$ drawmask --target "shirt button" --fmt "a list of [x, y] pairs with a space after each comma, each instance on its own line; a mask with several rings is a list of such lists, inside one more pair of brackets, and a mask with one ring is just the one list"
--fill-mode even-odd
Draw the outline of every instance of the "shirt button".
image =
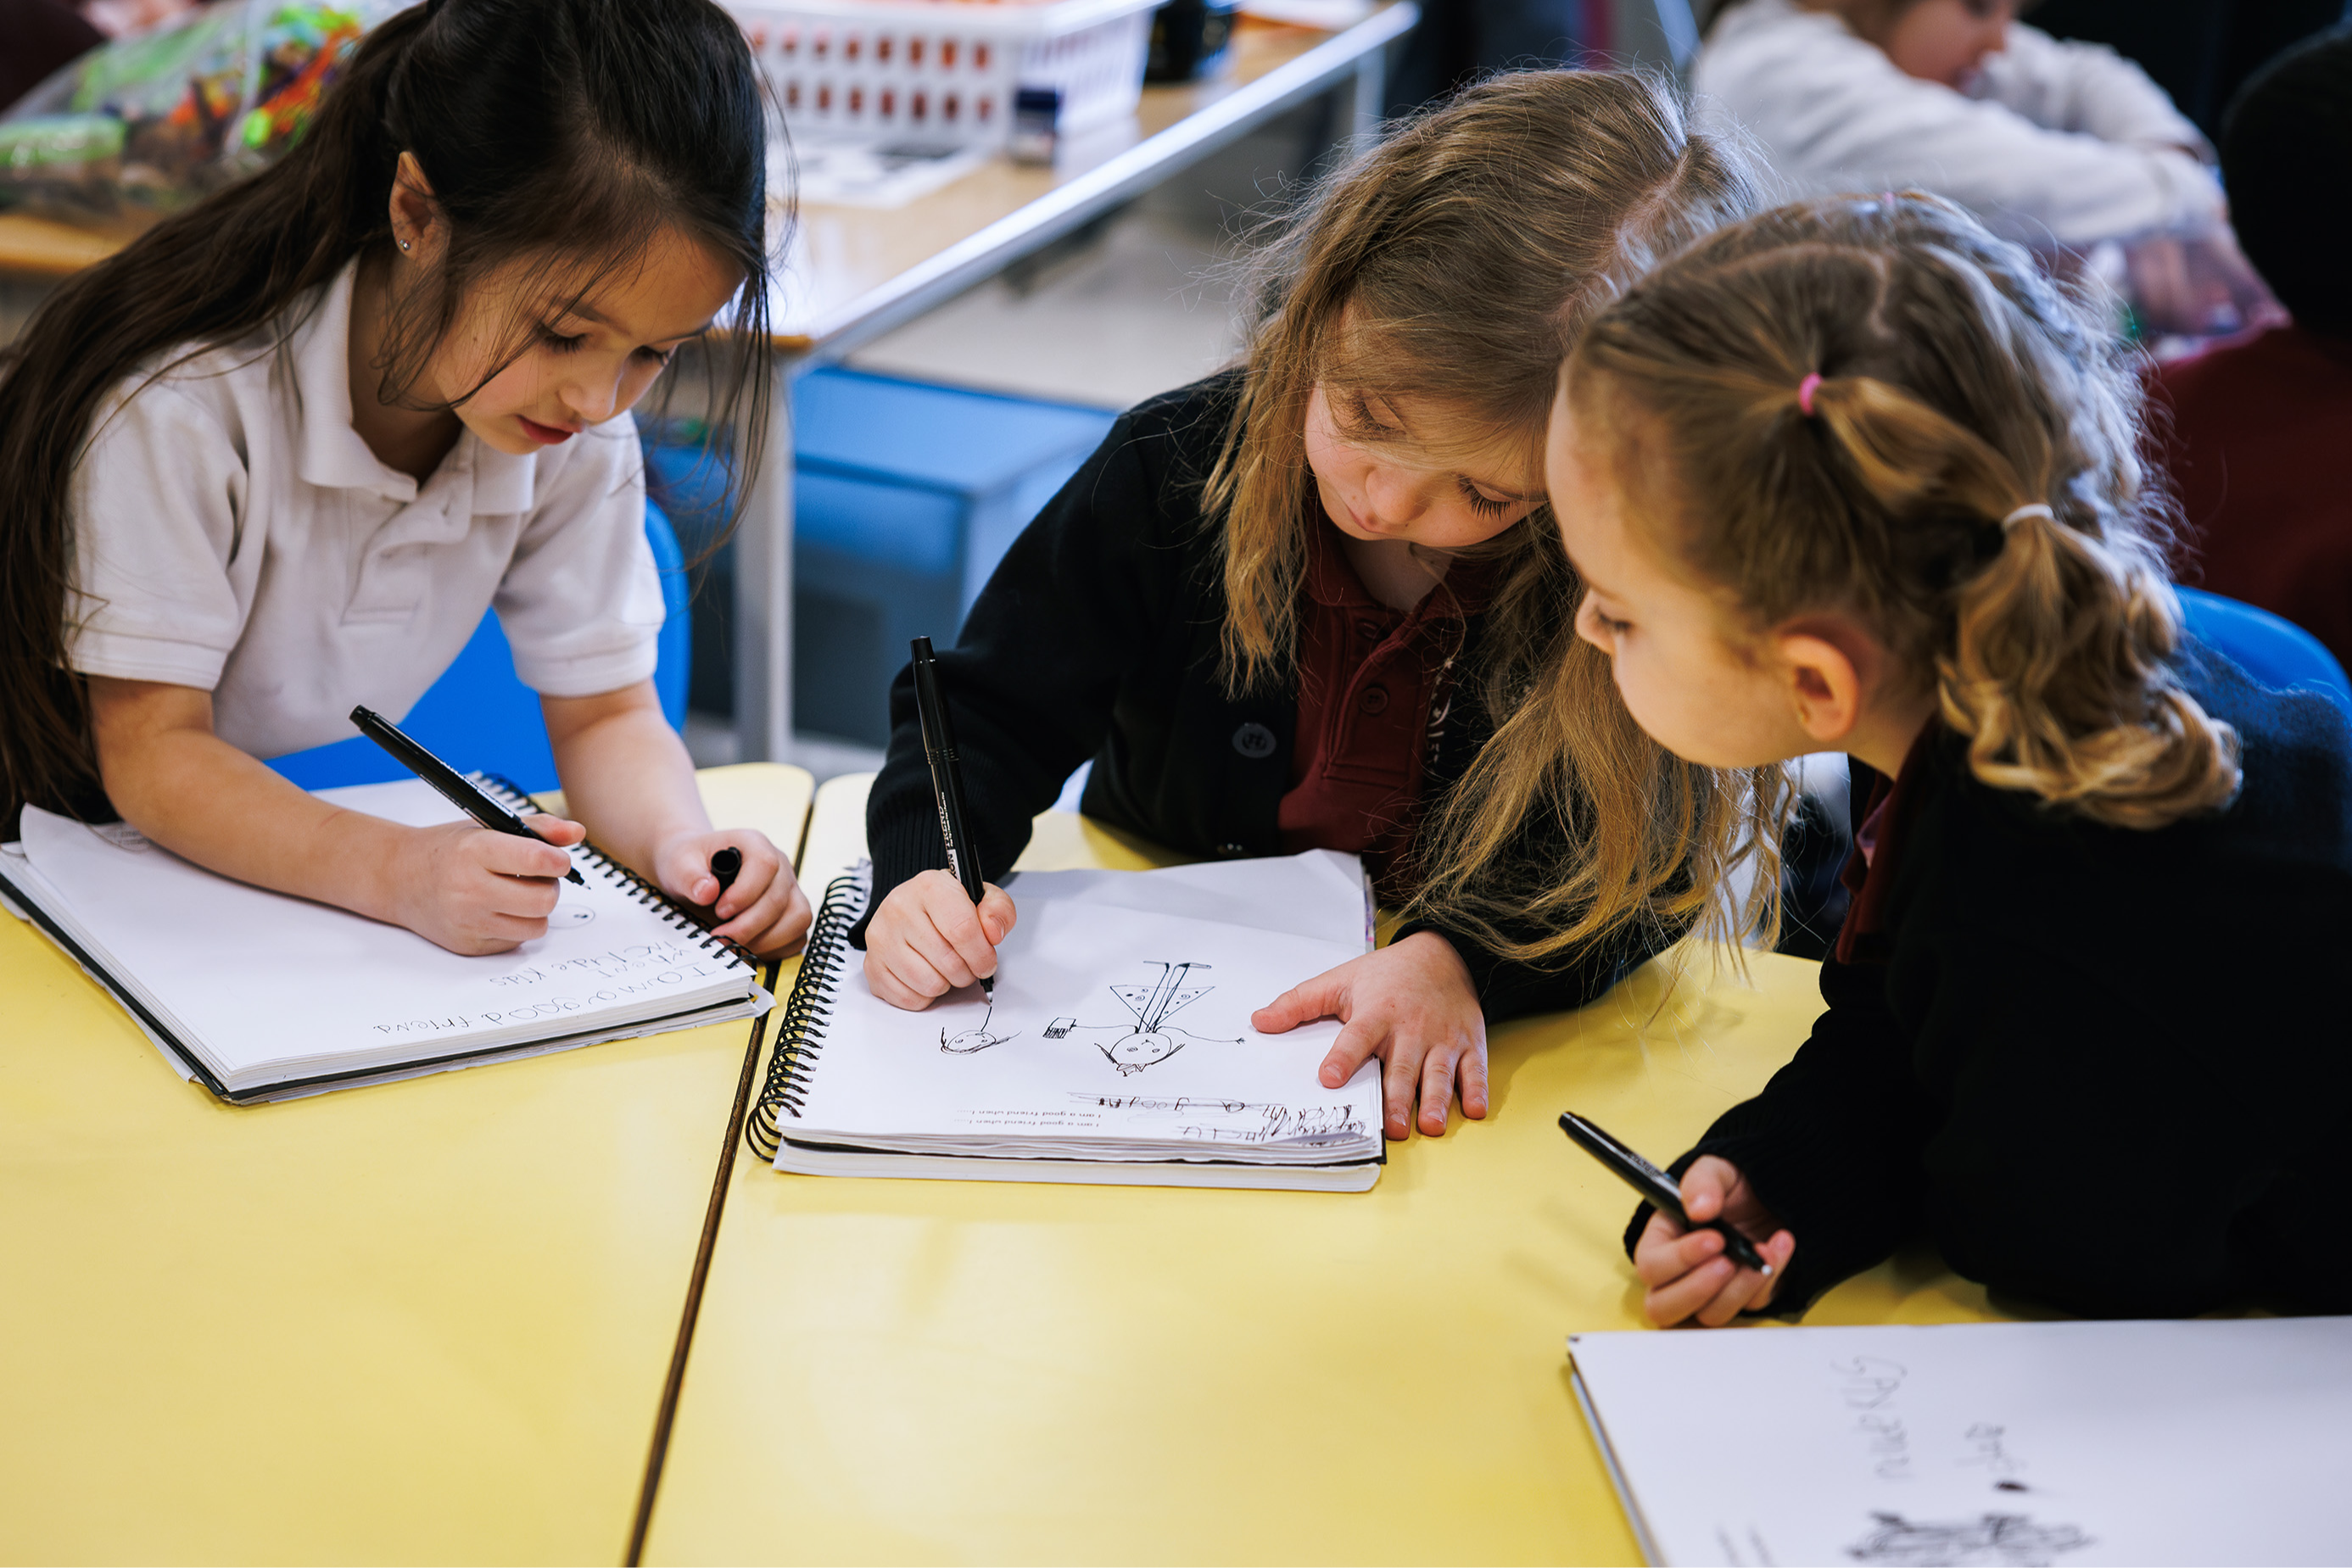
[[1262, 759], [1272, 756], [1278, 747], [1277, 737], [1270, 727], [1261, 723], [1248, 722], [1237, 728], [1232, 738], [1234, 748], [1244, 758]]
[[1381, 714], [1389, 706], [1390, 695], [1385, 686], [1378, 684], [1368, 686], [1362, 693], [1359, 702], [1360, 710], [1367, 715], [1375, 716]]

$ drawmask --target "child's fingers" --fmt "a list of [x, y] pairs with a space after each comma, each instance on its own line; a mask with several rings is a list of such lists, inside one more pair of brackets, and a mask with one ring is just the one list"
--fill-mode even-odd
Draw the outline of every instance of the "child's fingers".
[[1737, 1271], [1727, 1260], [1717, 1257], [1678, 1277], [1649, 1290], [1644, 1296], [1644, 1312], [1657, 1326], [1669, 1326], [1691, 1318], [1709, 1304]]
[[[1282, 1033], [1305, 1023], [1328, 1017], [1347, 1018], [1348, 988], [1340, 969], [1333, 969], [1306, 981], [1285, 992], [1252, 1015], [1252, 1024], [1260, 1033]], [[1345, 1073], [1339, 1080], [1324, 1079], [1328, 1087], [1346, 1081]], [[1347, 1070], [1351, 1074], [1360, 1057]]]
[[1706, 1155], [1694, 1162], [1678, 1184], [1684, 1209], [1695, 1222], [1703, 1223], [1721, 1217], [1732, 1186], [1738, 1179], [1737, 1168], [1717, 1156]]
[[584, 825], [577, 821], [544, 813], [536, 813], [524, 817], [525, 824], [541, 838], [553, 844], [569, 847], [583, 841], [586, 836]]
[[1383, 1099], [1389, 1137], [1402, 1140], [1411, 1129], [1426, 1047], [1423, 1041], [1396, 1033], [1392, 1028], [1384, 1026], [1381, 1030], [1386, 1037], [1374, 1051], [1384, 1054]]
[[1363, 1064], [1376, 1054], [1382, 1039], [1381, 1032], [1363, 1023], [1350, 1023], [1343, 1028], [1318, 1069], [1318, 1080], [1324, 1087], [1335, 1089], [1348, 1082]]
[[993, 944], [1001, 945], [1010, 934], [1017, 922], [1017, 909], [1013, 902], [1003, 890], [992, 883], [983, 883], [983, 896], [978, 908], [979, 915], [989, 938]]
[[1471, 1119], [1482, 1119], [1488, 1113], [1490, 1082], [1487, 1048], [1482, 1039], [1465, 1051], [1460, 1068], [1461, 1092], [1464, 1113]]
[[869, 988], [878, 998], [903, 1010], [921, 1010], [952, 988], [917, 955], [902, 947], [887, 955], [879, 946], [869, 946], [866, 966]]
[[1711, 1230], [1683, 1231], [1664, 1214], [1654, 1213], [1636, 1248], [1634, 1262], [1636, 1273], [1646, 1286], [1659, 1287], [1681, 1278], [1722, 1254], [1725, 1244], [1720, 1233]]
[[1436, 1136], [1444, 1134], [1453, 1096], [1456, 1068], [1467, 1052], [1459, 1048], [1437, 1047], [1426, 1051], [1419, 1075], [1420, 1127], [1426, 1135]]
[[[970, 985], [996, 971], [995, 947], [982, 925], [980, 913], [957, 883], [943, 872], [932, 871], [919, 878], [921, 918], [908, 920], [909, 937], [944, 975], [962, 975], [957, 985]], [[938, 944], [926, 939], [925, 926]], [[942, 945], [953, 958], [937, 950]]]
[[570, 855], [562, 849], [550, 843], [477, 828], [468, 834], [467, 846], [476, 863], [493, 873], [505, 877], [549, 879], [561, 878], [572, 868]]

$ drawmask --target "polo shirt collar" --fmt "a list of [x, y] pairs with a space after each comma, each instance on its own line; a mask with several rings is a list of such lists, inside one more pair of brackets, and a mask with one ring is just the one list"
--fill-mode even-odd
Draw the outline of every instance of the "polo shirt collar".
[[[380, 461], [353, 426], [349, 376], [351, 316], [358, 260], [354, 257], [326, 287], [317, 304], [289, 338], [284, 351], [292, 377], [298, 473], [304, 482], [318, 487], [366, 491], [404, 504], [416, 500], [420, 487], [415, 479]], [[471, 513], [499, 515], [530, 511], [534, 498], [535, 458], [497, 452], [466, 431], [441, 466], [445, 471], [468, 465], [472, 470]]]

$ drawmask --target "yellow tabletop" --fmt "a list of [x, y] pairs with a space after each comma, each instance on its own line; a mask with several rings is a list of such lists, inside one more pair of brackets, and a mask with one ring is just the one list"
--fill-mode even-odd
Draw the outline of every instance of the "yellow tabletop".
[[[0, 1556], [10, 1562], [618, 1562], [750, 1026], [738, 1022], [269, 1105], [233, 1109], [177, 1077], [113, 1002], [27, 925], [0, 918]], [[757, 764], [700, 775], [713, 817], [798, 845], [811, 797], [810, 777], [799, 768]]]
[[[1639, 1557], [1569, 1389], [1563, 1339], [1570, 1332], [1637, 1326], [1638, 1295], [1619, 1243], [1631, 1197], [1556, 1130], [1556, 1113], [1573, 1106], [1660, 1157], [1676, 1153], [1724, 1107], [1755, 1091], [1801, 1040], [1819, 1008], [1812, 964], [1757, 954], [1747, 978], [1651, 965], [1583, 1012], [1508, 1024], [1493, 1036], [1493, 1114], [1437, 1139], [1398, 1144], [1375, 1190], [1355, 1195], [839, 1179], [779, 1175], [740, 1149], [646, 1553], [648, 1562], [1633, 1562]], [[1982, 1295], [1928, 1257], [1900, 1259], [1832, 1292], [1809, 1322], [1953, 1321], [1990, 1317]], [[1034, 867], [1154, 864], [1150, 849], [1068, 815], [1048, 814], [1022, 864]], [[866, 779], [838, 779], [820, 792], [805, 857], [813, 887], [859, 851]]]

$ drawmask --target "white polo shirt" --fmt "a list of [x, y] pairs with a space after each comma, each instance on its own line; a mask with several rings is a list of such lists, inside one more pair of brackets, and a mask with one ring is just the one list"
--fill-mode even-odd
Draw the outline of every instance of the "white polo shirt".
[[215, 734], [264, 759], [352, 736], [348, 711], [362, 703], [397, 720], [455, 660], [488, 607], [495, 605], [523, 682], [544, 695], [585, 696], [630, 685], [652, 674], [664, 609], [657, 572], [644, 534], [645, 479], [634, 421], [625, 413], [529, 457], [499, 454], [467, 431], [424, 485], [380, 462], [352, 427], [347, 364], [354, 264], [341, 274], [282, 346], [271, 328], [237, 346], [206, 352], [150, 384], [133, 375], [100, 407], [72, 489], [78, 594], [67, 628], [70, 666], [87, 674], [186, 685], [213, 692]]

